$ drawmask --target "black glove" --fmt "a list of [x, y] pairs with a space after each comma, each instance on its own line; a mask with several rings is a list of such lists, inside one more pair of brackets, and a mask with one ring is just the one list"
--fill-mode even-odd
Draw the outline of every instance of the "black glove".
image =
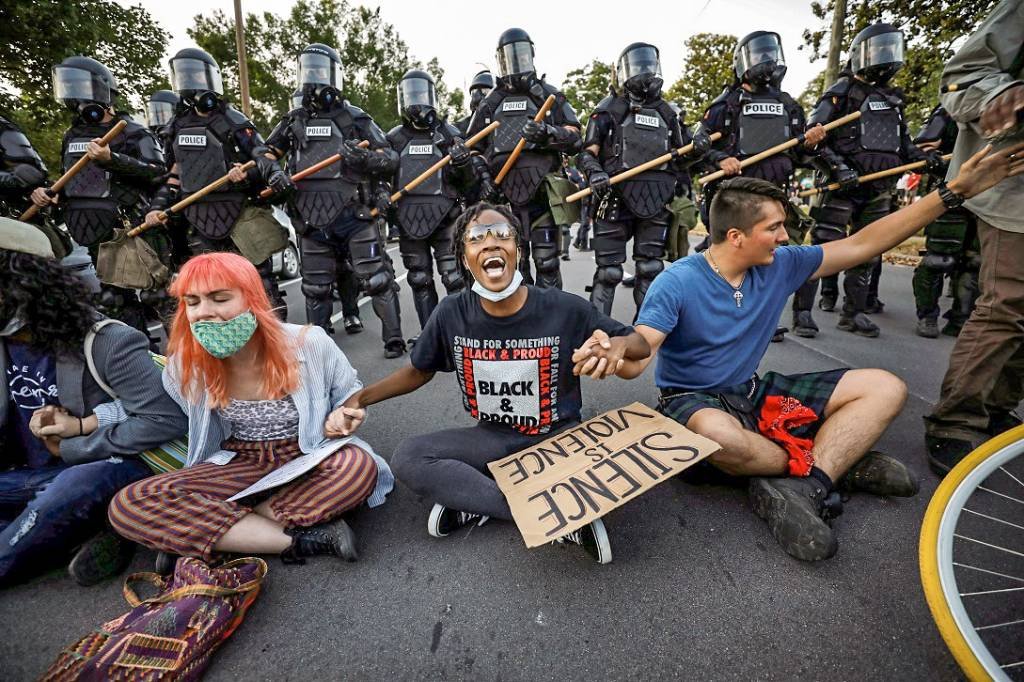
[[546, 145], [554, 132], [553, 127], [543, 122], [538, 123], [532, 120], [525, 124], [522, 130], [522, 137], [528, 142], [537, 145], [542, 146]]
[[266, 186], [271, 189], [274, 195], [275, 201], [278, 201], [285, 197], [294, 190], [294, 186], [290, 178], [277, 162], [261, 154], [255, 157], [256, 166], [260, 176]]
[[378, 210], [378, 216], [385, 216], [391, 205], [390, 197], [390, 193], [387, 187], [379, 187], [372, 193], [372, 203], [374, 208]]
[[456, 138], [452, 142], [449, 151], [451, 159], [451, 164], [456, 167], [462, 167], [469, 163], [472, 154], [461, 139]]
[[701, 158], [705, 156], [711, 148], [712, 142], [708, 134], [702, 127], [698, 127], [694, 133], [692, 142], [693, 146], [693, 150], [687, 155], [696, 158]]
[[588, 175], [588, 183], [592, 193], [600, 199], [604, 199], [608, 194], [610, 190], [610, 184], [609, 186], [610, 177], [608, 173], [602, 170], [598, 171], [595, 170]]
[[948, 168], [947, 162], [943, 159], [940, 151], [936, 150], [925, 152], [925, 158], [926, 162], [925, 169], [928, 174], [938, 179], [944, 179]]
[[843, 164], [832, 170], [833, 181], [840, 183], [840, 190], [848, 190], [858, 185], [858, 176], [856, 172]]
[[369, 150], [358, 146], [356, 142], [349, 140], [344, 143], [341, 148], [340, 153], [347, 165], [356, 170], [365, 170], [368, 161], [371, 153]]
[[479, 178], [479, 188], [481, 200], [491, 203], [497, 203], [500, 199], [500, 192], [498, 187], [494, 182], [491, 176], [488, 174]]

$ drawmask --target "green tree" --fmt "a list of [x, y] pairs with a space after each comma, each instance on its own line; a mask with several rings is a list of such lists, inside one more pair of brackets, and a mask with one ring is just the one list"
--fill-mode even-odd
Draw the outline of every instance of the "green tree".
[[[954, 44], [960, 39], [970, 34], [997, 4], [997, 0], [947, 0], [941, 3], [930, 0], [862, 0], [848, 9], [844, 30], [844, 46], [848, 47], [857, 32], [874, 22], [885, 21], [902, 29], [907, 41], [905, 64], [892, 83], [905, 91], [908, 121], [912, 130], [919, 126], [936, 103], [938, 96], [938, 84], [943, 66], [954, 53]], [[817, 29], [803, 31], [805, 46], [810, 49], [812, 61], [826, 56], [834, 0], [812, 2], [812, 11], [822, 23]]]
[[599, 102], [608, 96], [612, 80], [612, 66], [595, 59], [589, 64], [581, 68], [569, 72], [562, 88], [563, 93], [577, 115], [585, 123], [584, 117], [589, 116], [594, 110]]
[[688, 121], [702, 117], [707, 108], [734, 79], [732, 64], [732, 58], [737, 40], [736, 36], [713, 33], [698, 33], [688, 38], [684, 43], [685, 54], [682, 71], [683, 76], [669, 88], [665, 95], [665, 99], [677, 103], [687, 111]]
[[166, 77], [160, 61], [166, 48], [168, 36], [143, 7], [125, 7], [111, 0], [48, 0], [44, 2], [7, 2], [0, 5], [0, 110], [21, 127], [44, 159], [53, 174], [58, 173], [61, 138], [71, 121], [71, 115], [53, 99], [51, 68], [67, 57], [77, 55], [91, 56], [105, 64], [117, 78], [120, 88], [119, 108], [130, 111], [152, 90], [166, 86]]
[[[436, 78], [441, 115], [460, 110], [462, 103], [462, 91], [449, 92], [443, 80], [444, 73], [435, 57], [425, 66], [410, 58], [408, 48], [393, 26], [382, 19], [378, 10], [351, 5], [345, 0], [299, 0], [285, 16], [271, 13], [247, 14], [244, 19], [253, 121], [266, 134], [282, 113], [288, 110], [295, 85], [294, 77], [297, 54], [308, 44], [318, 42], [336, 47], [341, 55], [345, 97], [355, 105], [367, 111], [385, 131], [399, 122], [396, 85], [407, 68], [424, 68]], [[221, 66], [228, 98], [235, 102], [239, 101], [237, 54], [235, 48], [233, 19], [218, 9], [210, 15], [197, 15], [187, 34], [213, 56]]]

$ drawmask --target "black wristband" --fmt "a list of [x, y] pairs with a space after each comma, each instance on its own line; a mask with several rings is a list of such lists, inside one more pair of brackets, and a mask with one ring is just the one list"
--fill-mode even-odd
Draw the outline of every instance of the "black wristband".
[[949, 188], [944, 179], [938, 182], [938, 193], [945, 207], [952, 210], [962, 206], [966, 199], [963, 195], [956, 193]]

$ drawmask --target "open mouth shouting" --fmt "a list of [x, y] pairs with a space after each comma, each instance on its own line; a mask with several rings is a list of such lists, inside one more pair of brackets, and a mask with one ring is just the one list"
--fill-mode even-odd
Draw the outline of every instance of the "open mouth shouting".
[[506, 272], [507, 263], [502, 254], [496, 254], [492, 253], [483, 257], [481, 265], [481, 272], [488, 281], [496, 283], [502, 280]]

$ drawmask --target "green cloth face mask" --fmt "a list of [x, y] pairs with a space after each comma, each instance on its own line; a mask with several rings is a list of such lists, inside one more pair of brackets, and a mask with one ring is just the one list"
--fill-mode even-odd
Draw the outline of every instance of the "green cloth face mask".
[[193, 335], [202, 347], [213, 356], [219, 359], [224, 359], [238, 352], [251, 338], [257, 327], [257, 320], [251, 309], [227, 321], [198, 321], [190, 324]]

